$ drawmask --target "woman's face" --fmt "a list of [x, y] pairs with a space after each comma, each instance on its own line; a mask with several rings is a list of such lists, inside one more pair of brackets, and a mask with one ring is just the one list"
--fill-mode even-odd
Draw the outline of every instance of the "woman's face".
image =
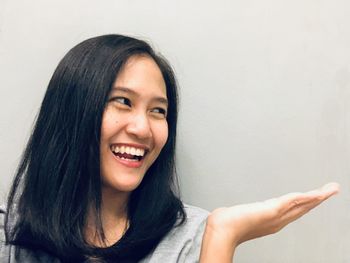
[[103, 187], [106, 189], [110, 189], [122, 192], [129, 192], [135, 189], [141, 182], [146, 172], [158, 156], [167, 140], [168, 134], [168, 126], [166, 118], [167, 110], [167, 105], [166, 86], [160, 70], [154, 60], [147, 56], [136, 55], [130, 58], [118, 75], [114, 83], [109, 97], [109, 101], [103, 115], [101, 131], [100, 156], [101, 156], [101, 172]]

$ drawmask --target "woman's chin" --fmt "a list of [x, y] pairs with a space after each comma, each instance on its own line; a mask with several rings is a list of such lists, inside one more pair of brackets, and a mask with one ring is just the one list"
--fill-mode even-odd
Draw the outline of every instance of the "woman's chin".
[[132, 180], [121, 180], [117, 182], [109, 182], [108, 184], [104, 183], [104, 187], [105, 189], [109, 189], [110, 191], [121, 192], [131, 192], [135, 190], [140, 184], [142, 180], [134, 178], [136, 179]]

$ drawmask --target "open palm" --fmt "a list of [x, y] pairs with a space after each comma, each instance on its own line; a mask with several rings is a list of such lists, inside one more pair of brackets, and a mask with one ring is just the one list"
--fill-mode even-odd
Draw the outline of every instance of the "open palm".
[[[213, 262], [205, 259], [209, 259], [211, 254], [211, 248], [217, 246], [223, 251], [222, 257], [227, 259], [232, 258], [235, 247], [248, 240], [275, 233], [291, 222], [299, 218], [335, 194], [339, 192], [339, 185], [336, 183], [330, 183], [320, 188], [304, 193], [290, 193], [277, 198], [270, 199], [265, 201], [228, 207], [224, 207], [216, 209], [208, 217], [206, 229], [203, 240], [201, 255], [201, 262]], [[229, 252], [225, 254], [225, 248]]]

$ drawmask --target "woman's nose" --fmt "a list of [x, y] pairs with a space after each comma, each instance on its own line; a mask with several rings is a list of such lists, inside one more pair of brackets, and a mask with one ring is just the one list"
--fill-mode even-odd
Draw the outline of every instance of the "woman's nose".
[[146, 139], [152, 137], [150, 122], [148, 118], [146, 113], [139, 113], [137, 114], [132, 115], [134, 116], [130, 116], [129, 122], [126, 129], [129, 134], [132, 134], [136, 136], [141, 139]]

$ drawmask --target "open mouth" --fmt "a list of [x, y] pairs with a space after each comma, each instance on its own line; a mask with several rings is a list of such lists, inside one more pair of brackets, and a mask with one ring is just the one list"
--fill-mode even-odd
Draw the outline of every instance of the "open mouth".
[[129, 161], [134, 162], [138, 162], [145, 158], [146, 153], [147, 155], [147, 150], [140, 148], [133, 147], [127, 146], [120, 146], [112, 145], [111, 148], [112, 153], [118, 158]]

